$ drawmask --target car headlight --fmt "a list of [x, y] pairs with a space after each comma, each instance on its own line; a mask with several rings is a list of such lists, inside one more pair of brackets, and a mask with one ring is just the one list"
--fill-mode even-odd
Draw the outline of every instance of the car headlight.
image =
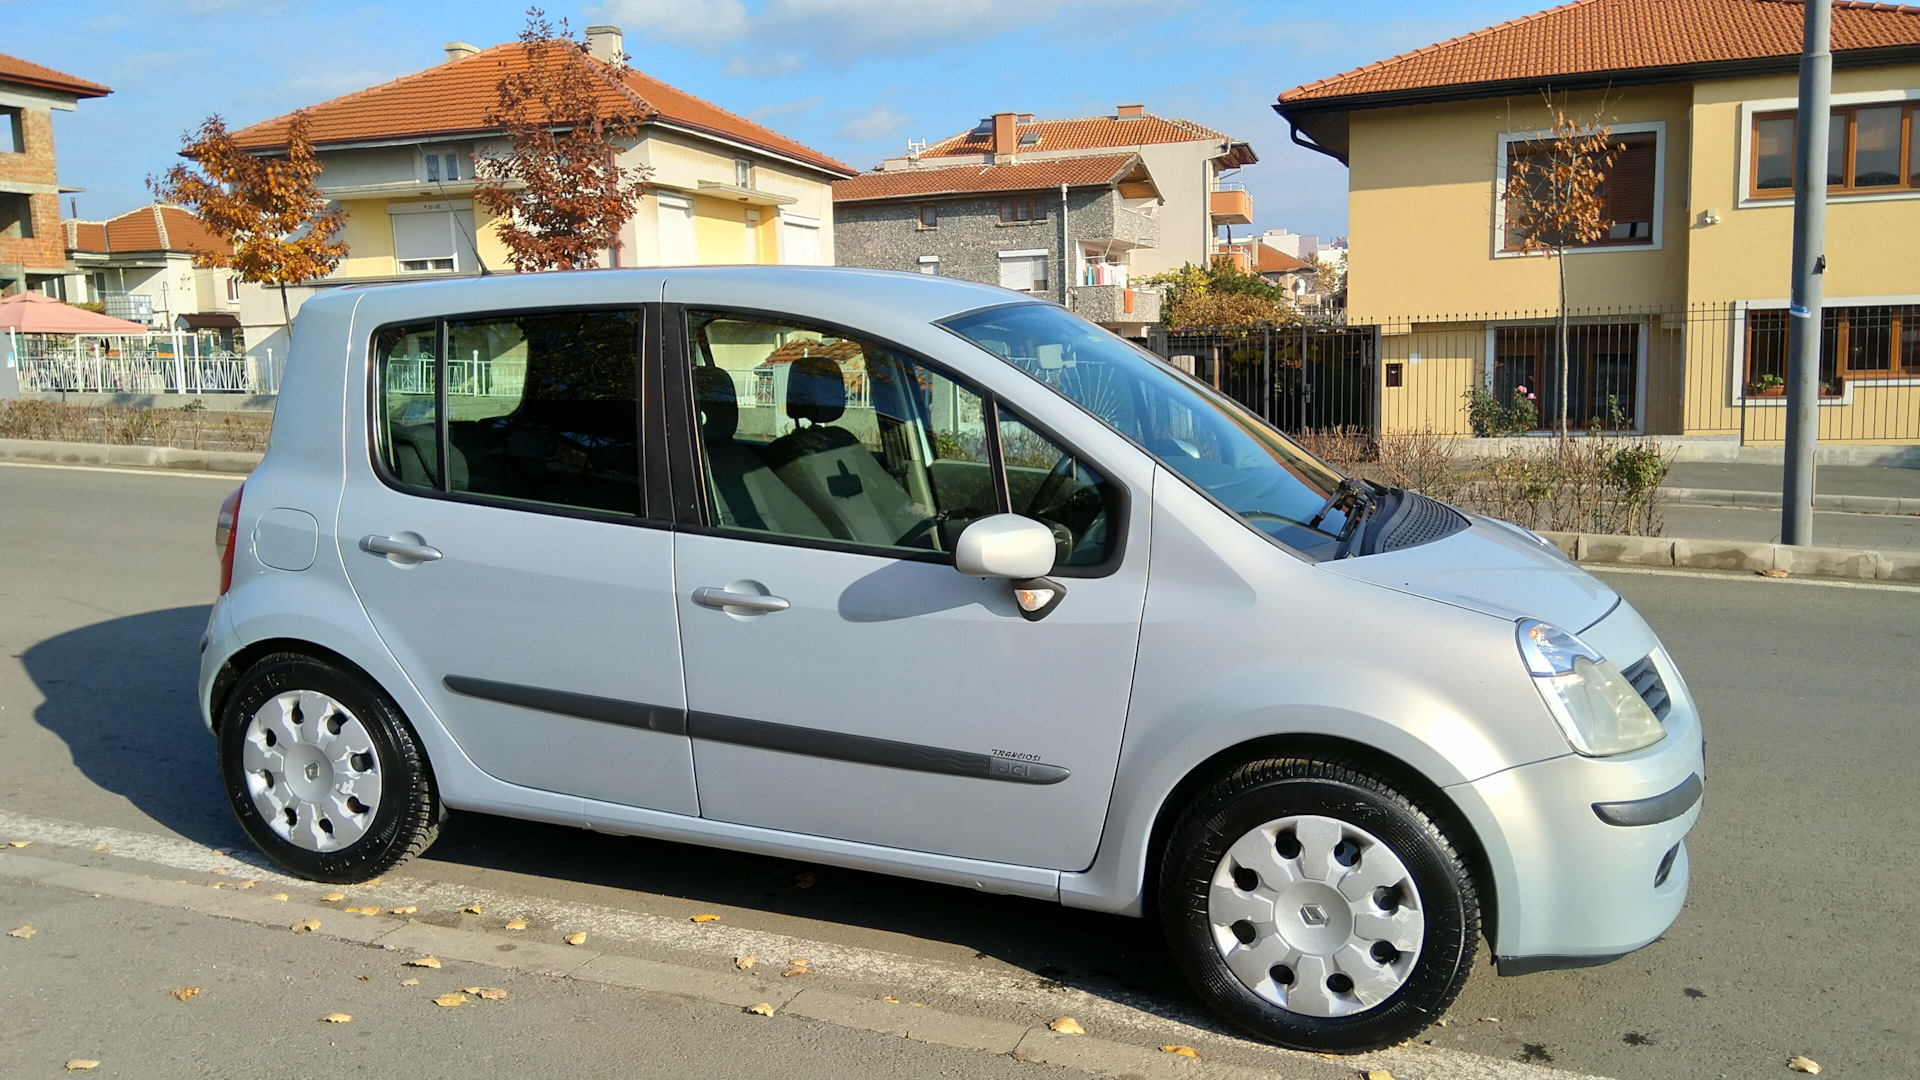
[[1658, 742], [1665, 734], [1663, 726], [1617, 667], [1577, 637], [1539, 620], [1523, 619], [1518, 622], [1517, 638], [1520, 654], [1543, 699], [1574, 751], [1585, 756], [1607, 756], [1630, 752]]

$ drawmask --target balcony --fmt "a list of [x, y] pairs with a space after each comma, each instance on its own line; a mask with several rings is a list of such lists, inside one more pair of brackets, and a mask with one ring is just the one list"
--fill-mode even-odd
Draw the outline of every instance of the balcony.
[[1074, 216], [1075, 239], [1111, 245], [1109, 250], [1156, 247], [1158, 240], [1158, 223], [1156, 217], [1120, 206], [1116, 199], [1106, 198]]
[[1118, 285], [1074, 286], [1071, 297], [1073, 312], [1090, 321], [1105, 326], [1128, 324], [1144, 325], [1161, 321], [1161, 299], [1158, 290]]
[[1208, 194], [1212, 225], [1252, 224], [1253, 210], [1250, 196], [1241, 184], [1235, 183], [1224, 183]]

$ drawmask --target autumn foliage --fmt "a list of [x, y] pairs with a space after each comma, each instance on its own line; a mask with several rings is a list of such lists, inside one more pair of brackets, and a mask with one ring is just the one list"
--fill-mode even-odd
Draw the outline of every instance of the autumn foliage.
[[617, 245], [619, 228], [633, 213], [646, 188], [644, 172], [618, 165], [619, 140], [637, 137], [642, 124], [637, 108], [621, 107], [627, 96], [607, 67], [587, 55], [585, 45], [571, 37], [564, 19], [556, 26], [534, 8], [520, 37], [523, 65], [505, 68], [498, 84], [498, 101], [486, 119], [489, 127], [504, 133], [511, 145], [505, 152], [483, 152], [476, 157], [476, 201], [497, 216], [496, 232], [517, 272], [593, 267], [602, 252]]
[[232, 268], [245, 281], [280, 287], [285, 309], [285, 287], [328, 275], [346, 255], [347, 246], [332, 239], [344, 224], [344, 216], [327, 202], [314, 182], [321, 168], [310, 141], [306, 114], [296, 111], [289, 120], [285, 153], [264, 157], [239, 146], [217, 114], [183, 137], [182, 155], [192, 164], [176, 164], [161, 177], [149, 177], [148, 185], [160, 199], [191, 209], [211, 231], [231, 244], [232, 252], [210, 251], [195, 255], [197, 266]]

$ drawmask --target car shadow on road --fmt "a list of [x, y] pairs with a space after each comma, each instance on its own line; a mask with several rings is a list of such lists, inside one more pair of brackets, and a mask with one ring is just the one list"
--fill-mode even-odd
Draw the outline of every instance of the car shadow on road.
[[[41, 726], [64, 741], [77, 769], [100, 789], [122, 796], [161, 826], [195, 842], [221, 848], [247, 843], [224, 802], [212, 740], [201, 723], [195, 698], [198, 668], [196, 645], [208, 618], [209, 606], [201, 605], [148, 612], [89, 625], [36, 643], [20, 655], [23, 667], [45, 700], [33, 714]], [[9, 808], [31, 814], [34, 808], [15, 801]]]

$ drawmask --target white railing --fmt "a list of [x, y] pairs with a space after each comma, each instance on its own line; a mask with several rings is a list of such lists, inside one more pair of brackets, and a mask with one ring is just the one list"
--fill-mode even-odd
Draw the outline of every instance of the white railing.
[[16, 360], [21, 392], [128, 393], [155, 394], [277, 393], [285, 361], [269, 353], [263, 360], [217, 347], [192, 334], [92, 335], [10, 335], [4, 344]]
[[[449, 397], [505, 396], [517, 399], [523, 394], [526, 361], [481, 359], [454, 359], [447, 364], [448, 392]], [[395, 358], [387, 359], [383, 367], [384, 388], [388, 393], [429, 394], [434, 393], [435, 361], [429, 358]]]

